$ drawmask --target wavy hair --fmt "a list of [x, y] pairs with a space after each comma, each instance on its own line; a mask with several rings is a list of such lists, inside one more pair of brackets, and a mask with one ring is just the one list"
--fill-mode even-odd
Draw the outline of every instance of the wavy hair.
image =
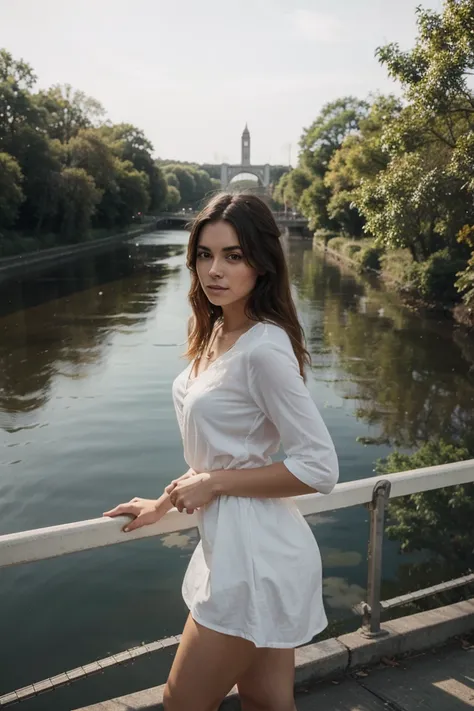
[[222, 316], [222, 308], [211, 303], [206, 296], [200, 284], [196, 268], [197, 250], [201, 231], [206, 224], [225, 221], [235, 229], [245, 260], [260, 273], [247, 302], [245, 312], [249, 319], [257, 321], [269, 321], [282, 327], [288, 335], [298, 362], [301, 375], [305, 378], [305, 366], [310, 364], [310, 355], [306, 348], [304, 333], [298, 318], [291, 291], [287, 264], [280, 240], [280, 233], [271, 211], [262, 199], [253, 194], [237, 194], [221, 193], [212, 197], [193, 222], [187, 250], [187, 266], [191, 273], [191, 285], [188, 298], [193, 312], [189, 327], [187, 357], [191, 360], [201, 357], [210, 341], [216, 321]]

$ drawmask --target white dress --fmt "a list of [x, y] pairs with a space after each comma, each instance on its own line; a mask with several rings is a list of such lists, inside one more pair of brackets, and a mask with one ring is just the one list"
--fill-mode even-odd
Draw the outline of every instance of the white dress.
[[[292, 499], [272, 499], [220, 496], [198, 511], [200, 541], [192, 556], [183, 583], [183, 597], [195, 621], [212, 630], [251, 640], [257, 647], [292, 648], [308, 642], [327, 625], [322, 596], [322, 577], [320, 553], [312, 532]], [[338, 463], [332, 440], [301, 376], [289, 337], [283, 329], [262, 321], [242, 335], [231, 348], [195, 378], [191, 379], [192, 363], [173, 382], [173, 397], [184, 446], [184, 459], [197, 473], [225, 469], [231, 470], [260, 467], [270, 464], [281, 443], [286, 454], [285, 465], [294, 476], [322, 493], [330, 493], [338, 479]]]

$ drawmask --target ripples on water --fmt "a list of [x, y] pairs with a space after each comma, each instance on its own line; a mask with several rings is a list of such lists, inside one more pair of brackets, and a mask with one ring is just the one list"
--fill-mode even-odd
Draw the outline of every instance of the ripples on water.
[[[171, 381], [186, 364], [181, 358], [186, 337], [188, 276], [185, 266], [186, 232], [156, 232], [106, 255], [90, 257], [45, 274], [0, 286], [0, 534], [100, 516], [109, 506], [137, 495], [156, 498], [170, 479], [184, 472], [182, 448], [171, 398]], [[425, 438], [474, 431], [473, 345], [447, 323], [413, 315], [401, 307], [395, 297], [324, 260], [307, 243], [291, 242], [287, 247], [294, 291], [313, 357], [312, 392], [335, 441], [340, 459], [342, 481], [373, 475], [374, 460], [387, 454], [396, 445], [408, 451]], [[180, 594], [181, 579], [198, 536], [194, 531], [165, 535], [160, 540], [137, 542], [0, 571], [0, 635], [9, 642], [0, 649], [0, 694], [140, 643], [180, 632], [186, 613]], [[363, 507], [309, 517], [322, 551], [325, 567], [324, 593], [331, 624], [329, 632], [358, 625], [350, 608], [365, 595], [367, 515]], [[32, 709], [65, 709], [162, 682], [171, 659], [164, 654], [74, 685], [60, 692], [28, 702]], [[395, 544], [387, 545], [385, 559], [385, 593], [414, 584], [407, 572], [410, 559], [399, 559]], [[375, 441], [385, 443], [370, 447], [361, 443]]]

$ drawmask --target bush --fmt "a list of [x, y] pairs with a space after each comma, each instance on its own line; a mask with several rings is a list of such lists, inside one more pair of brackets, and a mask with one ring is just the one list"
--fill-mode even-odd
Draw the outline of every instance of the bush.
[[385, 278], [394, 283], [399, 287], [405, 287], [409, 285], [410, 275], [413, 263], [413, 258], [408, 249], [398, 249], [385, 252], [380, 258], [381, 268]]
[[456, 274], [466, 267], [466, 261], [459, 258], [453, 258], [450, 254], [447, 248], [434, 253], [424, 263], [414, 263], [410, 271], [410, 276], [412, 280], [412, 286], [424, 300], [431, 302], [441, 302], [444, 304], [453, 304], [458, 303], [461, 299], [460, 295], [456, 288], [455, 283], [457, 278]]
[[32, 237], [22, 237], [21, 239], [22, 251], [25, 253], [36, 251], [40, 249], [41, 245], [40, 241], [36, 238]]
[[344, 252], [343, 251], [343, 248], [347, 240], [344, 238], [340, 236], [336, 237], [334, 237], [329, 240], [327, 244], [328, 248], [329, 248], [340, 253]]
[[57, 236], [52, 233], [46, 233], [41, 236], [41, 243], [43, 248], [52, 248], [58, 245], [58, 240]]
[[327, 245], [330, 240], [334, 238], [338, 237], [338, 233], [336, 232], [324, 229], [319, 229], [315, 231], [314, 236], [317, 241], [322, 242]]
[[370, 246], [361, 250], [357, 255], [357, 260], [362, 271], [369, 270], [380, 271], [381, 267], [381, 258], [384, 252], [382, 247]]
[[360, 252], [362, 248], [362, 245], [357, 243], [352, 242], [347, 244], [345, 251], [348, 257], [353, 258], [356, 254]]
[[[415, 494], [390, 500], [388, 511], [389, 524], [386, 535], [392, 540], [399, 540], [402, 552], [423, 551], [428, 550], [458, 566], [462, 572], [474, 565], [474, 555], [472, 533], [472, 521], [474, 514], [474, 484], [470, 483]], [[393, 451], [385, 460], [377, 460], [375, 470], [378, 475], [383, 475], [467, 460], [472, 456], [472, 452], [462, 444], [441, 440], [427, 442], [415, 453], [409, 455]]]

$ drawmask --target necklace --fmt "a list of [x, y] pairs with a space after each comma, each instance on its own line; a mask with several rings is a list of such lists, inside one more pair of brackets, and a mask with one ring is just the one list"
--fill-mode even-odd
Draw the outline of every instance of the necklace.
[[[206, 360], [210, 361], [213, 358], [214, 354], [214, 349], [211, 348], [214, 344], [219, 329], [217, 328], [216, 328], [210, 343], [209, 345], [209, 349], [206, 355]], [[226, 334], [224, 335], [229, 335], [240, 331], [243, 329], [236, 329], [232, 331], [230, 331]], [[241, 335], [246, 332], [250, 328], [246, 328], [242, 333]], [[235, 344], [233, 344], [226, 350], [228, 350]]]

